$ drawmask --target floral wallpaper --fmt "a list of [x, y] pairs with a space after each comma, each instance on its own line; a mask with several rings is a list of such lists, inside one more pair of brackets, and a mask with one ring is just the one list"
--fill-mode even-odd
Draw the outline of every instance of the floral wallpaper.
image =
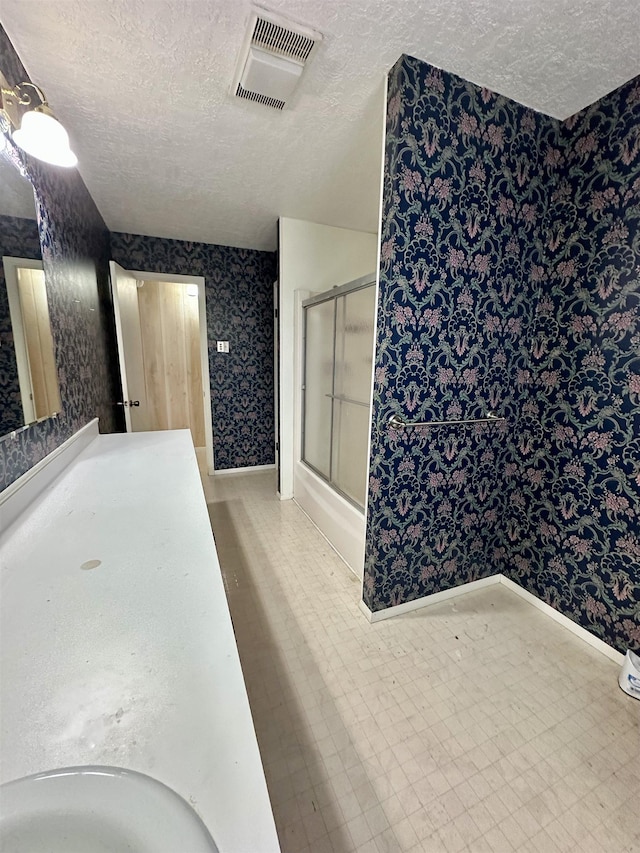
[[3, 264], [1, 260], [3, 256], [37, 259], [41, 258], [38, 228], [35, 220], [5, 216], [0, 215], [0, 436], [21, 427], [24, 423], [24, 415], [22, 406], [10, 312]]
[[[94, 417], [99, 416], [101, 431], [111, 431], [119, 427], [114, 405], [117, 374], [117, 361], [108, 276], [109, 233], [77, 170], [46, 166], [15, 149], [10, 153], [16, 165], [21, 165], [34, 187], [40, 238], [63, 409], [59, 416], [31, 426], [15, 435], [0, 437], [0, 490], [7, 486]], [[29, 79], [4, 31], [0, 26], [0, 66], [11, 84]]]
[[[506, 509], [504, 472], [510, 459], [508, 436], [525, 400], [521, 377], [526, 368], [539, 290], [543, 249], [539, 223], [549, 204], [544, 153], [548, 137], [555, 141], [554, 127], [543, 116], [410, 57], [400, 59], [389, 80], [381, 257], [364, 600], [374, 611], [505, 570], [503, 519]], [[397, 412], [410, 422], [482, 417], [489, 409], [507, 417], [510, 425], [394, 430], [387, 428], [388, 415]]]
[[558, 147], [548, 153], [556, 162], [556, 177], [545, 234], [546, 272], [537, 312], [528, 370], [523, 379], [527, 392], [526, 415], [513, 448], [514, 466], [509, 472], [509, 512], [505, 520], [508, 526], [510, 577], [620, 650], [640, 648], [640, 77], [563, 123]]
[[[637, 85], [633, 83], [564, 124], [412, 58], [403, 56], [389, 75], [380, 279], [364, 593], [368, 607], [378, 610], [501, 571], [617, 647], [638, 644], [638, 358], [638, 112]], [[395, 411], [409, 421], [479, 417], [490, 408], [508, 419], [505, 425], [389, 430], [388, 416]]]
[[[216, 470], [274, 464], [273, 298], [273, 283], [277, 276], [276, 253], [118, 233], [111, 234], [112, 258], [126, 269], [204, 276], [205, 280], [215, 466]], [[229, 340], [230, 352], [226, 354], [216, 352], [216, 340]]]

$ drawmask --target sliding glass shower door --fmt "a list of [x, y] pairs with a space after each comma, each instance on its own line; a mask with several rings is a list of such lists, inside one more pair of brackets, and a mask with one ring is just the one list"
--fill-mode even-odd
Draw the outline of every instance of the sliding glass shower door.
[[353, 503], [364, 509], [367, 482], [373, 347], [375, 320], [375, 280], [369, 276], [303, 302], [305, 332], [303, 402], [303, 425], [302, 460]]

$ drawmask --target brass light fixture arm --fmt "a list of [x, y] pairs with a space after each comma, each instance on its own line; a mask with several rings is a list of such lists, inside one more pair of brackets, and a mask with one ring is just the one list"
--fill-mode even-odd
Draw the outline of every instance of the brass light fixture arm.
[[77, 157], [70, 147], [67, 133], [50, 108], [43, 90], [37, 85], [27, 80], [11, 86], [0, 70], [0, 132], [9, 138], [13, 144], [35, 158], [54, 165], [71, 168], [77, 164]]
[[10, 89], [2, 89], [2, 95], [15, 98], [18, 105], [29, 107], [33, 105], [33, 99], [32, 95], [24, 91], [27, 88], [33, 89], [37, 95], [40, 102], [37, 106], [47, 105], [46, 97], [41, 89], [37, 85], [30, 82], [23, 82]]
[[50, 110], [44, 92], [35, 84], [26, 81], [11, 87], [2, 73], [0, 71], [0, 129], [5, 129], [9, 132], [20, 127], [23, 113], [28, 109], [34, 109], [40, 107]]

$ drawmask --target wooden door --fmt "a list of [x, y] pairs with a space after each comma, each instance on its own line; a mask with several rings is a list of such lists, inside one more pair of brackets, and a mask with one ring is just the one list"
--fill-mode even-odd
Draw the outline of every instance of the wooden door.
[[143, 356], [145, 367], [145, 383], [149, 417], [149, 429], [191, 429], [194, 446], [205, 447], [205, 433], [198, 300], [197, 286], [171, 282], [145, 281], [138, 291]]
[[18, 288], [23, 329], [29, 368], [34, 419], [41, 419], [60, 411], [61, 405], [49, 317], [44, 273], [42, 269], [17, 268]]
[[144, 372], [144, 364], [139, 314], [137, 281], [132, 275], [111, 260], [110, 265], [112, 289], [122, 389], [122, 402], [124, 406], [127, 433], [149, 430]]

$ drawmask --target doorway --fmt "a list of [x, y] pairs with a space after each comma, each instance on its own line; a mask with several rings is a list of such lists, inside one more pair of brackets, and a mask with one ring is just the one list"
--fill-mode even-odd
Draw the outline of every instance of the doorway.
[[123, 397], [121, 402], [124, 408], [127, 432], [189, 428], [197, 455], [204, 458], [208, 472], [213, 473], [214, 466], [204, 277], [189, 276], [126, 270], [111, 262], [111, 278]]
[[[6, 256], [2, 258], [5, 279], [12, 341], [5, 347], [4, 356], [0, 361], [5, 391], [9, 392], [3, 398], [0, 419], [6, 431], [50, 417], [61, 411], [61, 401], [49, 314], [45, 278], [42, 262], [38, 260]], [[22, 409], [21, 415], [18, 406]]]

